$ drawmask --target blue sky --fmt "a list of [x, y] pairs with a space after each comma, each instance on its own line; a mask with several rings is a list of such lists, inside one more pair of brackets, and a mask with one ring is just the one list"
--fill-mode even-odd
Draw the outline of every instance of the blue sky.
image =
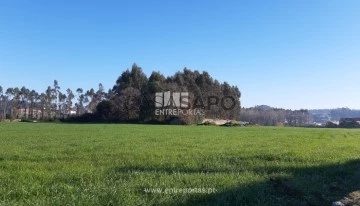
[[327, 108], [346, 107], [360, 109], [360, 1], [303, 0], [269, 1], [168, 1], [74, 1], [0, 0], [0, 84], [4, 87], [25, 86], [43, 92], [48, 85], [52, 85], [54, 79], [58, 80], [62, 90], [81, 87], [85, 89], [94, 88], [101, 82], [107, 89], [113, 86], [118, 76], [135, 62], [149, 75], [154, 70], [170, 75], [186, 67], [193, 69], [208, 71], [214, 78], [238, 86], [242, 93], [241, 104], [246, 107], [264, 104], [279, 107], [295, 109], [304, 108]]

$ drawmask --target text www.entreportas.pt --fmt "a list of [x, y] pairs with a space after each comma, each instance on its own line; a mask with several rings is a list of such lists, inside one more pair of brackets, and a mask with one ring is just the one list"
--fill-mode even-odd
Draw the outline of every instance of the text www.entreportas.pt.
[[143, 190], [145, 193], [149, 193], [166, 194], [184, 194], [189, 193], [189, 194], [193, 193], [193, 194], [197, 193], [208, 194], [216, 193], [218, 191], [214, 188], [146, 188]]

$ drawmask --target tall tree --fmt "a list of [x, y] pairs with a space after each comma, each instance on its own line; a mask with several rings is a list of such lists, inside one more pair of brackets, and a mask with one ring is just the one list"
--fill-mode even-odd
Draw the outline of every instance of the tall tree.
[[121, 76], [117, 79], [116, 84], [113, 88], [113, 90], [115, 94], [120, 94], [123, 89], [131, 87], [139, 90], [142, 91], [146, 89], [147, 83], [147, 78], [141, 67], [139, 67], [134, 63], [132, 67], [131, 71], [127, 70], [121, 74]]
[[13, 119], [17, 117], [18, 112], [18, 108], [20, 99], [19, 94], [20, 94], [20, 90], [16, 87], [14, 88], [8, 88], [6, 91], [6, 95], [8, 96], [10, 103], [10, 119]]
[[142, 119], [143, 117], [142, 111], [145, 111], [142, 107], [141, 101], [142, 97], [147, 93], [147, 89], [148, 81], [147, 77], [140, 66], [139, 68], [135, 63], [132, 65], [131, 72], [129, 69], [122, 73], [120, 77], [118, 78], [114, 87], [113, 88], [114, 95], [116, 100], [114, 105], [116, 105], [118, 109], [118, 114], [125, 114], [125, 118], [129, 119], [133, 119], [137, 118]]
[[[31, 90], [29, 94], [29, 103], [30, 101], [29, 109], [30, 117], [31, 119], [38, 118], [37, 115], [35, 118], [34, 114], [34, 111], [36, 107], [36, 103], [38, 99], [38, 95], [39, 95], [35, 90]], [[37, 109], [36, 110], [37, 112]]]
[[104, 87], [102, 83], [99, 83], [97, 92], [96, 93], [96, 97], [97, 103], [101, 102], [102, 101], [106, 98], [106, 95]]
[[92, 88], [85, 93], [85, 100], [89, 102], [89, 104], [87, 106], [88, 110], [92, 112], [95, 112], [97, 104], [106, 98], [106, 92], [105, 94], [103, 86], [100, 82], [99, 85], [97, 92], [96, 90], [96, 93], [94, 89], [92, 89]]
[[28, 117], [28, 102], [30, 90], [28, 89], [24, 86], [20, 89], [20, 99], [21, 97], [20, 105], [21, 113], [22, 117], [27, 119]]
[[143, 120], [149, 120], [154, 119], [159, 120], [163, 120], [162, 116], [158, 118], [153, 111], [155, 107], [155, 101], [151, 101], [155, 99], [155, 94], [158, 92], [164, 92], [166, 87], [166, 78], [159, 72], [152, 72], [152, 74], [150, 75], [147, 87], [147, 91], [146, 92], [142, 97], [141, 105], [142, 105], [141, 109], [141, 113], [140, 113]]
[[19, 88], [17, 87], [15, 87], [14, 90], [14, 99], [13, 97], [14, 102], [13, 100], [14, 106], [13, 104], [14, 109], [13, 112], [14, 110], [14, 115], [12, 115], [16, 118], [19, 118], [19, 110], [21, 107], [20, 96], [21, 92]]
[[63, 119], [65, 117], [66, 111], [66, 98], [67, 98], [66, 94], [63, 94], [63, 93], [59, 91], [58, 98], [58, 111], [59, 109], [58, 114], [60, 118], [60, 115]]
[[115, 95], [112, 89], [109, 89], [107, 93], [105, 94], [105, 98], [109, 100], [113, 99]]
[[47, 89], [45, 92], [45, 106], [47, 117], [48, 118], [52, 118], [52, 112], [54, 108], [53, 103], [54, 98], [55, 98], [53, 90], [49, 85]]
[[60, 86], [58, 85], [58, 81], [56, 80], [54, 80], [54, 82], [52, 90], [52, 100], [55, 101], [53, 106], [55, 111], [54, 110], [55, 114], [55, 117], [59, 117], [59, 112], [60, 108], [59, 101], [58, 101], [60, 97], [59, 98], [60, 90]]
[[91, 89], [86, 92], [85, 95], [89, 102], [89, 104], [87, 106], [90, 111], [94, 111], [96, 109], [97, 101], [97, 95], [92, 87]]
[[75, 104], [77, 109], [77, 115], [82, 115], [84, 113], [84, 109], [85, 95], [83, 94], [83, 90], [82, 88], [78, 88], [76, 91], [78, 94], [78, 103]]
[[45, 111], [48, 111], [48, 102], [47, 100], [48, 98], [46, 93], [42, 93], [38, 96], [38, 100], [36, 100], [40, 102], [41, 118], [43, 121], [45, 117]]
[[73, 104], [73, 100], [75, 97], [75, 96], [70, 88], [69, 88], [65, 91], [67, 92], [66, 105], [66, 114], [69, 115], [71, 114]]
[[166, 80], [164, 76], [159, 72], [152, 72], [152, 73], [149, 78], [148, 85], [148, 92], [151, 93], [162, 92], [164, 90], [165, 86], [165, 82]]
[[14, 104], [15, 98], [14, 99], [15, 95], [15, 89], [10, 87], [11, 88], [7, 88], [6, 93], [7, 96], [9, 101], [9, 109], [10, 109], [9, 113], [9, 117], [10, 119], [14, 119], [14, 108], [15, 102]]
[[6, 116], [8, 110], [9, 102], [9, 98], [7, 94], [7, 89], [5, 93], [3, 89], [2, 94], [2, 116], [5, 120], [7, 118], [7, 114]]

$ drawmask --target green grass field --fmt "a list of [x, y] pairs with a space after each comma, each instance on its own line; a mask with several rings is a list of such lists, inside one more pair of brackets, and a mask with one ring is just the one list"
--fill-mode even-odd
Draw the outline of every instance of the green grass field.
[[349, 192], [360, 189], [360, 130], [259, 127], [167, 126], [107, 124], [82, 125], [78, 124], [13, 123], [0, 123], [0, 205], [222, 205], [331, 205], [332, 201], [340, 199]]

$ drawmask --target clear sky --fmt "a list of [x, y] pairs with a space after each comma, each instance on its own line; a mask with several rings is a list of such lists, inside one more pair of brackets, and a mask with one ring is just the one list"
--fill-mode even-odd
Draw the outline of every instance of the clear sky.
[[264, 104], [279, 107], [295, 109], [304, 108], [327, 108], [346, 107], [360, 109], [360, 0], [336, 0], [232, 1], [189, 0], [139, 1], [47, 0], [0, 0], [0, 85], [4, 87], [24, 86], [43, 92], [48, 85], [52, 85], [54, 79], [58, 80], [62, 90], [81, 87], [85, 89], [94, 88], [101, 82], [107, 90], [113, 86], [118, 76], [135, 62], [149, 75], [154, 70], [170, 75], [186, 67], [199, 70], [206, 70], [215, 78], [238, 86], [242, 93], [242, 105], [246, 107]]

